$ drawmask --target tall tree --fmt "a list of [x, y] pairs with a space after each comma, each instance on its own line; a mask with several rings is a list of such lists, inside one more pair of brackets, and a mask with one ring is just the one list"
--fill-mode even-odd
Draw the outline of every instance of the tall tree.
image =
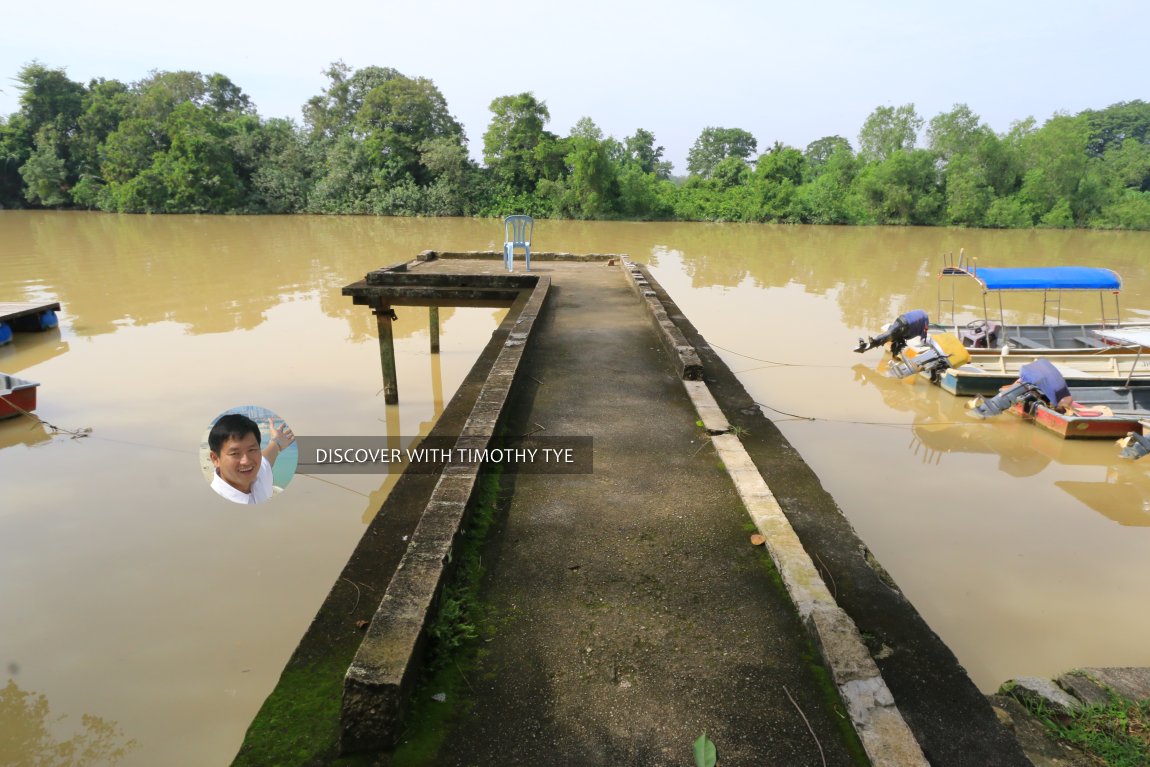
[[14, 133], [7, 142], [14, 151], [9, 169], [17, 167], [26, 190], [24, 199], [34, 204], [52, 206], [67, 204], [70, 200], [69, 190], [78, 178], [70, 149], [78, 134], [78, 120], [82, 111], [86, 90], [82, 84], [71, 81], [63, 68], [53, 69], [35, 61], [22, 67], [16, 78], [20, 92], [20, 119], [12, 121], [8, 129]]
[[859, 135], [859, 154], [866, 162], [882, 162], [898, 151], [914, 149], [918, 133], [923, 124], [923, 119], [917, 116], [913, 102], [896, 108], [887, 106], [879, 107], [872, 112], [864, 122]]
[[322, 94], [312, 97], [303, 107], [304, 123], [315, 138], [331, 139], [349, 133], [368, 93], [380, 86], [403, 75], [395, 69], [372, 66], [354, 70], [342, 61], [336, 61], [324, 72], [330, 81]]
[[1100, 110], [1085, 110], [1082, 114], [1089, 124], [1091, 133], [1088, 150], [1092, 156], [1099, 157], [1105, 154], [1108, 149], [1121, 144], [1130, 138], [1145, 144], [1150, 142], [1150, 103], [1138, 100], [1128, 102], [1120, 102]]
[[366, 93], [353, 122], [356, 134], [364, 136], [365, 147], [372, 162], [380, 169], [382, 185], [396, 184], [407, 176], [420, 186], [432, 182], [432, 173], [421, 162], [422, 145], [429, 140], [449, 138], [461, 146], [464, 142], [462, 127], [449, 112], [445, 98], [432, 81], [425, 78], [412, 79], [401, 75], [387, 80]]
[[543, 167], [545, 160], [541, 148], [556, 141], [557, 137], [543, 128], [551, 118], [546, 103], [537, 99], [532, 92], [498, 97], [491, 102], [489, 109], [494, 114], [484, 135], [484, 161], [499, 180], [517, 191], [531, 191], [538, 180], [546, 175]]
[[728, 157], [734, 157], [745, 161], [757, 150], [757, 141], [752, 134], [742, 129], [707, 127], [701, 133], [688, 152], [687, 165], [689, 174], [709, 178], [721, 162]]
[[990, 130], [988, 126], [980, 122], [980, 118], [966, 104], [955, 104], [950, 112], [942, 113], [931, 119], [927, 131], [927, 142], [930, 149], [935, 152], [944, 164], [959, 155], [974, 155]]
[[661, 146], [655, 147], [655, 135], [651, 132], [639, 127], [633, 135], [624, 139], [624, 145], [626, 159], [635, 165], [643, 173], [650, 173], [661, 179], [669, 179], [672, 168], [671, 162], [661, 160], [665, 149]]
[[[1084, 116], [1055, 115], [1039, 129], [1025, 136], [1021, 144], [1026, 169], [1020, 192], [1022, 198], [1029, 206], [1036, 220], [1051, 225], [1064, 226], [1084, 223], [1088, 209], [1094, 206], [1093, 188], [1082, 186], [1090, 158], [1087, 152], [1090, 135], [1089, 123]], [[1068, 221], [1067, 214], [1074, 218]]]
[[16, 77], [20, 93], [20, 112], [26, 122], [26, 128], [33, 137], [45, 126], [50, 124], [61, 134], [67, 135], [73, 132], [82, 110], [85, 89], [82, 84], [71, 81], [63, 68], [52, 69], [36, 61], [22, 67]]
[[36, 135], [36, 148], [27, 161], [21, 166], [19, 171], [26, 185], [25, 197], [30, 203], [47, 206], [58, 206], [68, 202], [69, 174], [64, 160], [60, 155], [60, 141], [57, 133], [51, 124], [45, 124]]
[[569, 210], [580, 218], [600, 218], [614, 213], [617, 209], [618, 185], [616, 170], [610, 159], [615, 143], [613, 139], [605, 139], [601, 130], [588, 116], [579, 120], [573, 128], [568, 143], [567, 161], [570, 167], [570, 174], [565, 203]]
[[939, 174], [931, 152], [924, 150], [903, 150], [894, 152], [885, 160], [867, 165], [856, 181], [867, 209], [875, 222], [880, 224], [929, 225], [940, 223], [944, 200], [939, 184]]
[[853, 155], [853, 150], [848, 140], [838, 135], [834, 135], [818, 139], [808, 144], [804, 153], [808, 168], [812, 174], [817, 177], [825, 165], [835, 153], [844, 151]]

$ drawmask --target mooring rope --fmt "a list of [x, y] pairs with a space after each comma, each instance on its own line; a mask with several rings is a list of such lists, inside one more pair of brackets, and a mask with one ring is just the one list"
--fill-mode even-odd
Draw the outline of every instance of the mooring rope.
[[72, 430], [59, 427], [43, 419], [31, 412], [24, 409], [10, 400], [4, 395], [0, 395], [0, 401], [2, 401], [23, 415], [31, 418], [43, 425], [48, 427], [54, 433], [70, 434], [72, 439], [85, 438], [89, 436], [93, 431], [91, 427], [86, 427], [76, 430]]

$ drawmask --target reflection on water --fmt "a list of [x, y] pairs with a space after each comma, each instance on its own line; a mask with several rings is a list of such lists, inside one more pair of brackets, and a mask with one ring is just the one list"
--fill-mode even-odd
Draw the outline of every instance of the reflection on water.
[[875, 369], [859, 363], [853, 368], [857, 381], [880, 392], [887, 408], [912, 413], [910, 451], [925, 464], [941, 465], [950, 453], [980, 453], [998, 456], [997, 471], [1018, 478], [1036, 476], [1054, 465], [1054, 471], [1063, 472], [1059, 467], [1092, 467], [1093, 480], [1055, 480], [1054, 485], [1068, 493], [1089, 509], [1121, 525], [1150, 526], [1150, 480], [1144, 467], [1130, 461], [1116, 459], [1117, 448], [1113, 448], [1112, 463], [1108, 463], [1093, 446], [1061, 438], [1009, 414], [990, 420], [975, 420], [966, 415], [968, 400], [942, 395], [936, 387], [926, 386], [918, 379], [894, 379], [885, 375], [885, 362]]
[[68, 351], [69, 345], [62, 338], [59, 327], [40, 332], [21, 332], [15, 336], [15, 341], [0, 348], [0, 370], [11, 375], [20, 373], [26, 368], [51, 359]]
[[0, 420], [0, 450], [17, 445], [32, 447], [48, 442], [52, 437], [48, 427], [40, 421], [23, 416], [19, 416]]
[[[123, 765], [223, 765], [233, 756], [246, 727], [395, 478], [390, 475], [298, 476], [276, 502], [243, 510], [217, 501], [196, 466], [204, 425], [237, 403], [257, 403], [285, 417], [298, 435], [380, 436], [392, 441], [426, 434], [506, 310], [441, 309], [441, 355], [430, 355], [427, 310], [401, 308], [395, 324], [400, 405], [384, 405], [374, 317], [339, 292], [369, 270], [410, 259], [422, 250], [498, 250], [503, 230], [498, 221], [309, 217], [131, 216], [0, 211], [0, 301], [59, 300], [61, 328], [45, 334], [22, 334], [0, 352], [0, 370], [40, 381], [38, 414], [65, 429], [93, 428], [90, 438], [74, 440], [26, 422], [0, 422], [0, 664], [20, 660], [22, 684], [41, 692], [69, 722], [97, 710], [139, 745], [122, 758]], [[1114, 268], [1124, 277], [1124, 318], [1149, 317], [1150, 273], [1143, 263], [1150, 241], [1147, 233], [957, 230], [539, 221], [534, 244], [541, 250], [630, 254], [644, 262], [811, 465], [871, 549], [985, 690], [1018, 675], [1048, 675], [1084, 665], [1150, 665], [1150, 615], [1139, 607], [1150, 601], [1147, 463], [1119, 463], [1113, 444], [1069, 443], [1014, 419], [969, 422], [960, 401], [916, 379], [900, 382], [881, 378], [878, 351], [855, 355], [856, 341], [910, 308], [936, 309], [939, 254], [964, 249], [988, 266], [1079, 263]], [[1086, 321], [1097, 313], [1097, 300], [1067, 296], [1062, 317]], [[978, 292], [959, 290], [959, 314], [982, 308]], [[1019, 303], [1010, 321], [1036, 321], [1040, 306]]]
[[116, 723], [90, 714], [81, 715], [79, 727], [70, 726], [65, 715], [53, 715], [44, 695], [21, 690], [14, 680], [8, 679], [7, 685], [0, 692], [0, 757], [4, 764], [25, 767], [85, 767], [96, 764], [107, 765], [120, 764], [128, 753], [135, 749], [137, 744], [126, 738]]

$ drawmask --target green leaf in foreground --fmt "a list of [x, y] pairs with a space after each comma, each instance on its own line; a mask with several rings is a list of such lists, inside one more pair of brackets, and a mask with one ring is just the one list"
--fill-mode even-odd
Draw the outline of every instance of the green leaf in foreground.
[[697, 767], [714, 767], [717, 761], [716, 748], [713, 742], [708, 739], [705, 732], [693, 743], [693, 749], [695, 760]]

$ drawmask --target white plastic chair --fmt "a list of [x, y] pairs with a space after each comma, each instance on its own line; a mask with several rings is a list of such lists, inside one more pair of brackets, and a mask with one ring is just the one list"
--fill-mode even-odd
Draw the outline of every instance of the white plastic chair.
[[530, 272], [530, 250], [533, 231], [533, 217], [526, 215], [512, 215], [504, 219], [505, 232], [504, 253], [505, 266], [509, 271], [513, 271], [513, 261], [515, 249], [520, 248], [524, 249], [526, 264], [526, 271]]

